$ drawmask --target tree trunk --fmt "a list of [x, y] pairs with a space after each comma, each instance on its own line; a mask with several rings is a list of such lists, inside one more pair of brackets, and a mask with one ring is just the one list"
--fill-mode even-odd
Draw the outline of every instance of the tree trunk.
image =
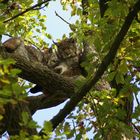
[[29, 127], [24, 125], [23, 127], [21, 124], [23, 121], [22, 113], [25, 112], [28, 114], [28, 123], [31, 119], [32, 120], [31, 114], [28, 107], [28, 103], [24, 101], [20, 101], [15, 104], [9, 103], [5, 104], [4, 109], [5, 107], [5, 115], [4, 113], [3, 118], [0, 122], [0, 131], [1, 135], [4, 131], [9, 131], [7, 132], [11, 135], [15, 135], [19, 134], [21, 130], [26, 132], [30, 134], [31, 135], [36, 134], [36, 130], [33, 128], [29, 128]]

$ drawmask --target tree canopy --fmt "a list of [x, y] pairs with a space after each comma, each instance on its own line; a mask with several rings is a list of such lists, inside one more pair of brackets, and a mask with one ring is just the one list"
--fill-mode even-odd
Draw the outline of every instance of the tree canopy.
[[[0, 3], [0, 90], [0, 132], [1, 136], [6, 130], [9, 134], [11, 139], [15, 140], [24, 139], [34, 140], [47, 139], [77, 139], [114, 140], [140, 138], [140, 125], [139, 121], [140, 109], [139, 97], [140, 63], [140, 0], [60, 0], [64, 12], [71, 8], [71, 17], [77, 16], [75, 23], [70, 23], [55, 11], [56, 16], [66, 24], [68, 24], [71, 31], [67, 37], [64, 33], [62, 38], [55, 42], [52, 36], [47, 31], [46, 23], [48, 20], [45, 13], [52, 0], [40, 0], [36, 1], [32, 0], [24, 1], [20, 0], [16, 1], [12, 0], [1, 0]], [[60, 112], [50, 120], [46, 120], [43, 126], [39, 132], [37, 130], [39, 127], [32, 117], [36, 111], [56, 106], [62, 103], [67, 100], [66, 104]], [[35, 93], [41, 91], [42, 95], [29, 96], [29, 92]], [[48, 40], [52, 40], [53, 44], [49, 47]], [[9, 38], [5, 42], [1, 41], [5, 38]]]

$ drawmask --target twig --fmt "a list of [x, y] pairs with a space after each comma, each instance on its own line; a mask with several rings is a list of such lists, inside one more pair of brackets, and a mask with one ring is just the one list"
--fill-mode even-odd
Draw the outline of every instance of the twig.
[[44, 8], [45, 7], [47, 6], [45, 4], [44, 6], [37, 8], [32, 9], [35, 10], [40, 10]]
[[75, 137], [77, 135], [76, 132], [76, 127], [74, 121], [75, 120], [72, 120], [74, 131]]
[[63, 18], [55, 11], [56, 16], [57, 16], [67, 24], [70, 25], [72, 25]]
[[140, 134], [140, 131], [138, 127], [133, 123], [131, 123], [134, 128], [136, 129], [139, 134]]
[[24, 14], [30, 11], [31, 10], [32, 10], [37, 7], [40, 6], [45, 3], [50, 1], [52, 0], [45, 0], [32, 6], [23, 11], [12, 17], [4, 21], [3, 23], [6, 23]]
[[37, 8], [32, 9], [34, 10], [38, 10], [42, 9], [48, 5], [48, 3], [47, 2], [44, 6]]
[[134, 94], [134, 95], [136, 99], [137, 104], [140, 105], [138, 98], [136, 94]]
[[9, 37], [14, 37], [12, 35], [8, 34], [2, 34]]

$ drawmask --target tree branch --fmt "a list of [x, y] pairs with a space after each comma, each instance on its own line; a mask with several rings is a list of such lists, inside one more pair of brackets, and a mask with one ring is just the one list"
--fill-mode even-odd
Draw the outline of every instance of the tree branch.
[[101, 18], [103, 17], [105, 12], [108, 7], [107, 2], [110, 0], [99, 0], [99, 1], [100, 12]]
[[19, 76], [22, 78], [27, 80], [33, 83], [35, 83], [42, 86], [43, 87], [45, 87], [48, 92], [48, 94], [61, 94], [66, 96], [69, 97], [74, 93], [74, 84], [69, 78], [65, 78], [62, 76], [54, 72], [49, 69], [47, 68], [49, 67], [42, 65], [44, 64], [38, 63], [34, 63], [26, 60], [20, 57], [16, 59], [16, 62], [15, 66], [20, 69], [22, 70], [22, 72]]
[[111, 46], [111, 48], [108, 53], [104, 58], [97, 71], [94, 77], [93, 75], [78, 92], [72, 96], [70, 100], [65, 106], [54, 118], [49, 121], [51, 121], [53, 125], [53, 129], [54, 129], [59, 125], [57, 124], [61, 123], [64, 119], [75, 107], [82, 99], [90, 90], [97, 82], [101, 77], [109, 65], [113, 60], [114, 59], [118, 49], [128, 30], [132, 22], [140, 9], [140, 0], [138, 0], [135, 4], [131, 11], [128, 14], [123, 25], [122, 26], [121, 30], [120, 30]]
[[39, 110], [49, 108], [54, 107], [62, 103], [66, 100], [67, 100], [67, 98], [62, 96], [61, 98], [60, 94], [58, 97], [58, 95], [54, 95], [49, 97], [46, 97], [46, 96], [42, 94], [43, 95], [35, 96], [31, 96], [27, 98], [27, 100], [29, 104], [30, 105], [28, 105], [32, 116], [37, 110]]
[[63, 18], [55, 11], [56, 16], [57, 16], [63, 21], [67, 24], [70, 25], [70, 23]]
[[34, 8], [35, 8], [42, 5], [42, 4], [47, 3], [52, 0], [45, 0], [32, 6], [23, 11], [12, 17], [4, 21], [3, 23], [6, 23], [20, 16], [21, 16], [26, 13], [30, 11], [30, 10], [34, 10]]
[[[12, 38], [5, 42], [4, 42], [2, 47], [0, 47], [0, 51], [1, 55], [5, 58], [9, 57], [14, 59], [16, 62], [15, 67], [21, 69], [22, 71], [19, 76], [22, 78], [27, 80], [33, 83], [40, 85], [45, 89], [46, 89], [49, 95], [56, 94], [62, 95], [66, 97], [70, 97], [74, 92], [74, 89], [75, 85], [73, 81], [68, 78], [64, 77], [63, 76], [56, 73], [51, 70], [45, 65], [42, 62], [44, 58], [42, 52], [30, 46], [25, 46], [23, 41], [19, 38]], [[15, 49], [14, 51], [11, 49]], [[14, 46], [15, 48], [11, 47]], [[8, 50], [9, 52], [9, 53], [7, 52]]]

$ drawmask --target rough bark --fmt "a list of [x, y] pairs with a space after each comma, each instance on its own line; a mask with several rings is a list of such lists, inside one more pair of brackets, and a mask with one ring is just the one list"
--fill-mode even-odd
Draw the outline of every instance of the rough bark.
[[22, 123], [22, 113], [24, 112], [28, 113], [29, 121], [33, 120], [32, 119], [31, 113], [28, 107], [28, 103], [27, 102], [23, 102], [21, 101], [19, 102], [15, 103], [17, 104], [8, 103], [4, 105], [5, 113], [3, 116], [3, 118], [1, 122], [0, 123], [0, 134], [4, 133], [5, 131], [9, 131], [7, 132], [11, 135], [14, 135], [19, 134], [22, 129], [24, 131], [31, 135], [36, 134], [37, 134], [37, 132], [35, 128], [30, 128], [27, 126], [23, 126], [19, 124]]
[[46, 96], [42, 94], [43, 95], [35, 96], [31, 96], [27, 98], [28, 103], [29, 102], [28, 106], [30, 111], [31, 111], [31, 115], [33, 115], [37, 110], [41, 110], [42, 109], [54, 107], [64, 102], [67, 98], [67, 97], [57, 95], [49, 96], [51, 97], [46, 97]]
[[[56, 73], [51, 70], [45, 65], [44, 65], [42, 61], [43, 57], [42, 56], [42, 52], [38, 52], [38, 50], [33, 48], [32, 47], [32, 51], [29, 45], [29, 47], [25, 46], [23, 41], [19, 38], [17, 39], [20, 40], [21, 44], [18, 44], [18, 45], [12, 53], [8, 53], [5, 48], [8, 48], [11, 40], [16, 40], [12, 42], [16, 43], [17, 38], [12, 38], [12, 39], [8, 41], [5, 43], [4, 44], [0, 51], [2, 56], [5, 58], [9, 58], [7, 57], [13, 58], [16, 62], [17, 63], [13, 66], [22, 70], [21, 74], [19, 76], [22, 78], [27, 80], [31, 82], [42, 86], [46, 88], [48, 92], [48, 94], [56, 94], [58, 93], [64, 95], [64, 94], [68, 97], [70, 97], [74, 92], [74, 85], [73, 81], [68, 78], [62, 76]], [[16, 44], [12, 44], [14, 45]]]

